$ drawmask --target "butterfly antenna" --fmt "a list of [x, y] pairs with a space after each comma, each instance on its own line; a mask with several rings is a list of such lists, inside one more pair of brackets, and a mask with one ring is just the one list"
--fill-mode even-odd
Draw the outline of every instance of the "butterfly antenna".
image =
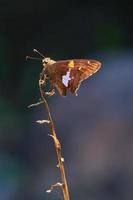
[[33, 52], [37, 53], [44, 58], [46, 57], [36, 49], [33, 49]]
[[28, 56], [26, 56], [26, 60], [30, 59], [34, 60], [38, 60], [43, 61], [41, 60], [43, 59], [34, 57]]

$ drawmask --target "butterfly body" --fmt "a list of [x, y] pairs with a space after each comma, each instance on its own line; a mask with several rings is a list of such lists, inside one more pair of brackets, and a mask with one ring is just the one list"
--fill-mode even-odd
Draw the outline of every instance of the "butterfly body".
[[68, 90], [69, 91], [73, 94], [76, 95], [77, 95], [77, 91], [79, 87], [81, 82], [86, 79], [90, 76], [95, 73], [100, 69], [101, 65], [102, 64], [98, 61], [94, 60], [80, 59], [76, 59], [66, 60], [56, 61], [46, 58], [44, 60], [43, 58], [44, 73], [46, 77], [50, 82], [51, 89], [52, 93], [55, 87], [56, 87], [58, 91], [61, 96], [66, 96]]

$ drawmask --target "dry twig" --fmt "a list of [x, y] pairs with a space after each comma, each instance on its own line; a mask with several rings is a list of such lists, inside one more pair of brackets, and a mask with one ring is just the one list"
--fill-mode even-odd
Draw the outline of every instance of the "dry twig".
[[45, 81], [45, 76], [43, 72], [43, 70], [41, 74], [40, 73], [39, 86], [40, 94], [41, 98], [39, 102], [34, 104], [30, 104], [32, 105], [28, 106], [29, 108], [32, 107], [37, 106], [41, 104], [45, 106], [44, 107], [46, 111], [48, 116], [48, 120], [37, 120], [36, 122], [40, 124], [48, 124], [50, 129], [51, 134], [49, 134], [53, 139], [55, 146], [56, 153], [58, 162], [58, 164], [57, 166], [60, 172], [61, 180], [62, 181], [55, 184], [51, 185], [50, 189], [45, 192], [49, 193], [56, 187], [57, 187], [61, 188], [63, 195], [63, 199], [65, 200], [69, 200], [69, 194], [67, 182], [65, 173], [64, 164], [64, 159], [61, 154], [61, 145], [58, 138], [57, 137], [55, 130], [54, 124], [50, 111], [49, 106], [45, 97], [46, 96], [46, 92], [44, 91]]
[[61, 187], [64, 199], [65, 200], [69, 200], [69, 193], [68, 189], [67, 182], [65, 174], [64, 163], [64, 159], [62, 158], [61, 151], [61, 145], [58, 138], [57, 137], [55, 130], [54, 124], [52, 118], [50, 111], [49, 106], [47, 102], [45, 97], [44, 86], [44, 74], [42, 74], [44, 73], [40, 74], [39, 86], [41, 98], [41, 102], [43, 102], [43, 104], [48, 115], [48, 119], [49, 123], [48, 124], [50, 128], [51, 134], [50, 136], [53, 138], [55, 146], [56, 152], [58, 163], [58, 167], [60, 172], [61, 178], [61, 182], [60, 184], [56, 184], [52, 186], [51, 185], [51, 190], [48, 191], [50, 191], [56, 186]]

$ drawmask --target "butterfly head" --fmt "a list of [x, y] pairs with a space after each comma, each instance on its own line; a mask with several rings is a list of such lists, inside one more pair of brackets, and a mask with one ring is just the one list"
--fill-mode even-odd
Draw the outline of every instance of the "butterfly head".
[[56, 61], [53, 60], [48, 57], [47, 57], [43, 59], [42, 60], [43, 66], [47, 65], [46, 64], [50, 65], [56, 62]]
[[26, 56], [26, 60], [29, 59], [39, 60], [42, 61], [43, 66], [45, 67], [47, 65], [51, 65], [57, 61], [55, 61], [53, 60], [48, 57], [46, 57], [41, 53], [37, 50], [35, 49], [33, 49], [33, 53], [34, 52], [40, 55], [42, 58], [38, 58], [29, 56]]

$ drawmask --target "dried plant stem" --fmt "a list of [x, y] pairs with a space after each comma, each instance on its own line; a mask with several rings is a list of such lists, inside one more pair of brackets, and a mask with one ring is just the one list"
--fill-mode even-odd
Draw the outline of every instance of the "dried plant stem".
[[[54, 125], [50, 111], [49, 106], [45, 97], [44, 86], [45, 82], [44, 79], [43, 74], [41, 74], [39, 82], [39, 86], [41, 98], [41, 102], [43, 102], [44, 107], [48, 115], [49, 124], [48, 122], [48, 124], [50, 128], [51, 134], [50, 136], [52, 137], [54, 141], [55, 147], [58, 163], [58, 165], [57, 165], [59, 169], [61, 177], [61, 183], [58, 183], [52, 186], [52, 188], [55, 186], [59, 186], [61, 187], [64, 199], [65, 200], [69, 200], [69, 194], [67, 182], [65, 173], [64, 164], [64, 159], [62, 158], [61, 151], [61, 145], [58, 139], [56, 134]], [[48, 191], [49, 193], [49, 190]]]

